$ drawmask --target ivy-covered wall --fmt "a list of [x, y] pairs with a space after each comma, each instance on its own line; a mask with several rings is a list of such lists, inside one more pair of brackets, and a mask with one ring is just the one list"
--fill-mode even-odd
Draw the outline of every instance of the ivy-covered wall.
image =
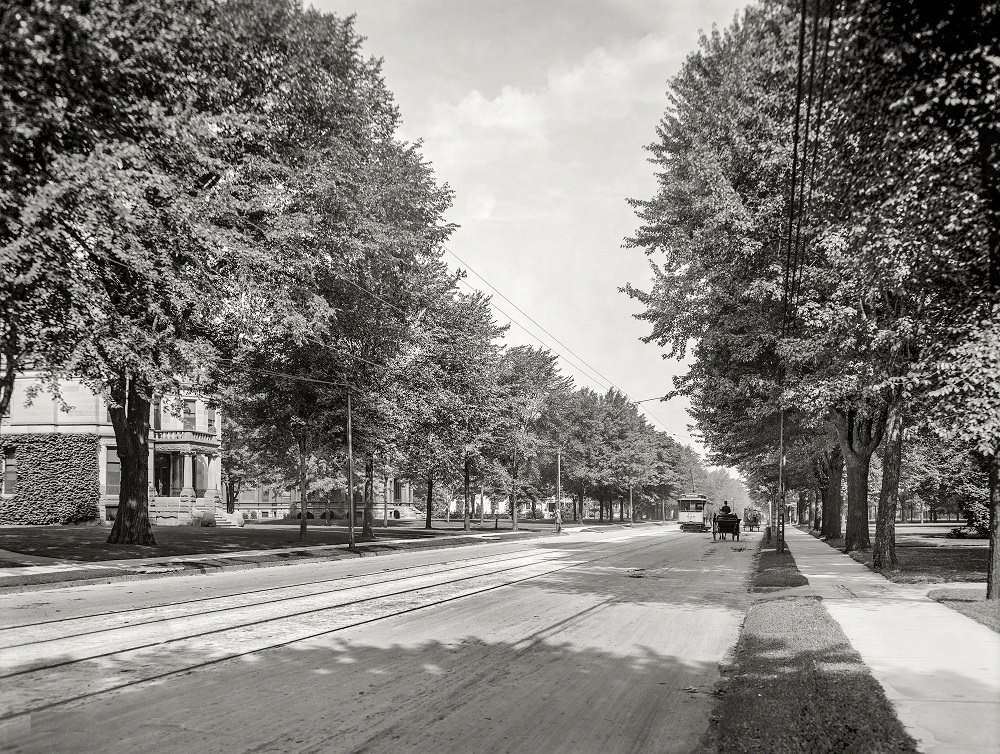
[[0, 451], [13, 447], [15, 452], [17, 467], [17, 479], [13, 498], [0, 499], [0, 524], [65, 524], [96, 520], [99, 516], [100, 487], [99, 476], [99, 441], [95, 434], [71, 434], [41, 433], [37, 434], [17, 434], [0, 436]]

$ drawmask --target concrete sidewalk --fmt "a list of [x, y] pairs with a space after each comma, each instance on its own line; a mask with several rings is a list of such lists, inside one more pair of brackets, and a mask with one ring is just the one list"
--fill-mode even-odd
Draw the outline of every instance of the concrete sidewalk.
[[1000, 634], [925, 596], [929, 590], [942, 585], [897, 585], [819, 540], [790, 526], [786, 531], [787, 542], [800, 572], [809, 580], [809, 590], [820, 598], [884, 689], [906, 729], [924, 752], [1000, 752]]

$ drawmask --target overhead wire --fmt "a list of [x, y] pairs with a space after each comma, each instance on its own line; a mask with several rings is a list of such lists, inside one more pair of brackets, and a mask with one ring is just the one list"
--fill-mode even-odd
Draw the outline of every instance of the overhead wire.
[[554, 341], [574, 356], [577, 360], [586, 365], [591, 372], [609, 385], [614, 386], [613, 382], [584, 360], [569, 347], [555, 336], [508, 297], [460, 257], [447, 247], [442, 247], [469, 271], [474, 274], [491, 289]]
[[[660, 426], [666, 433], [678, 438], [697, 442], [697, 439], [686, 433], [680, 434], [670, 430], [662, 420], [646, 408], [642, 408], [637, 405], [652, 399], [637, 402], [623, 389], [602, 374], [539, 323], [501, 291], [450, 249], [442, 247], [453, 257], [487, 286], [550, 337], [568, 351], [580, 362], [585, 365], [593, 374], [587, 374], [587, 371], [576, 365], [556, 348], [544, 341], [491, 300], [492, 305], [513, 324], [515, 324], [543, 347], [551, 351], [569, 365], [581, 371], [600, 385], [616, 389], [641, 411]], [[475, 290], [469, 283], [459, 280], [471, 290]]]
[[[828, 70], [833, 23], [837, 4], [837, 0], [829, 0], [824, 37], [816, 120], [815, 134], [813, 138], [808, 182], [809, 188], [805, 204], [805, 213], [807, 218], [811, 214], [813, 194], [815, 187], [815, 177], [818, 160], [820, 141], [820, 132], [823, 122], [823, 116], [828, 78]], [[797, 284], [793, 279], [792, 300], [793, 312], [797, 309], [802, 277], [801, 266], [805, 264], [806, 254], [806, 242], [803, 243]], [[819, 24], [819, 0], [817, 0], [816, 17], [816, 24]]]
[[798, 195], [798, 207], [792, 259], [791, 281], [789, 291], [789, 326], [793, 328], [795, 319], [797, 281], [801, 274], [800, 268], [802, 251], [802, 227], [805, 208], [806, 165], [810, 144], [810, 131], [812, 123], [814, 85], [820, 20], [819, 15], [820, 0], [814, 0], [814, 15], [812, 27], [809, 72], [807, 87], [805, 123], [802, 153], [802, 165]]

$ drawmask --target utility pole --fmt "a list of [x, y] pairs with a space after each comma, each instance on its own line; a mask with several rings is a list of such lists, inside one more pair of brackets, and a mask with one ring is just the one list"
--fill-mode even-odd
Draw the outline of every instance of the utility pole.
[[633, 487], [630, 481], [629, 488], [629, 506], [630, 526], [634, 521], [633, 496]]
[[348, 390], [347, 399], [347, 436], [348, 458], [348, 495], [349, 549], [355, 549], [355, 516], [353, 491], [354, 472], [353, 463], [352, 440], [352, 417], [351, 394]]
[[557, 468], [556, 491], [555, 519], [556, 531], [558, 534], [561, 530], [561, 525], [562, 521], [561, 512], [561, 448], [557, 448]]
[[784, 548], [783, 533], [783, 521], [785, 512], [784, 503], [785, 494], [784, 483], [784, 411], [782, 407], [779, 411], [779, 446], [778, 469], [778, 499], [775, 512], [779, 520], [772, 523], [775, 525], [776, 548], [779, 552], [783, 552]]

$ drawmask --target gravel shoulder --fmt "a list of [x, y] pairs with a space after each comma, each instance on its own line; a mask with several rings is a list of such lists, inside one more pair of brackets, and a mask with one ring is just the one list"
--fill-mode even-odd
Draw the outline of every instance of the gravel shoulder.
[[795, 566], [791, 552], [780, 554], [768, 547], [761, 550], [751, 590], [760, 594], [745, 619], [736, 648], [716, 692], [717, 701], [710, 725], [698, 752], [916, 752], [915, 742], [904, 730], [883, 690], [818, 597], [801, 595], [795, 588], [808, 583]]

